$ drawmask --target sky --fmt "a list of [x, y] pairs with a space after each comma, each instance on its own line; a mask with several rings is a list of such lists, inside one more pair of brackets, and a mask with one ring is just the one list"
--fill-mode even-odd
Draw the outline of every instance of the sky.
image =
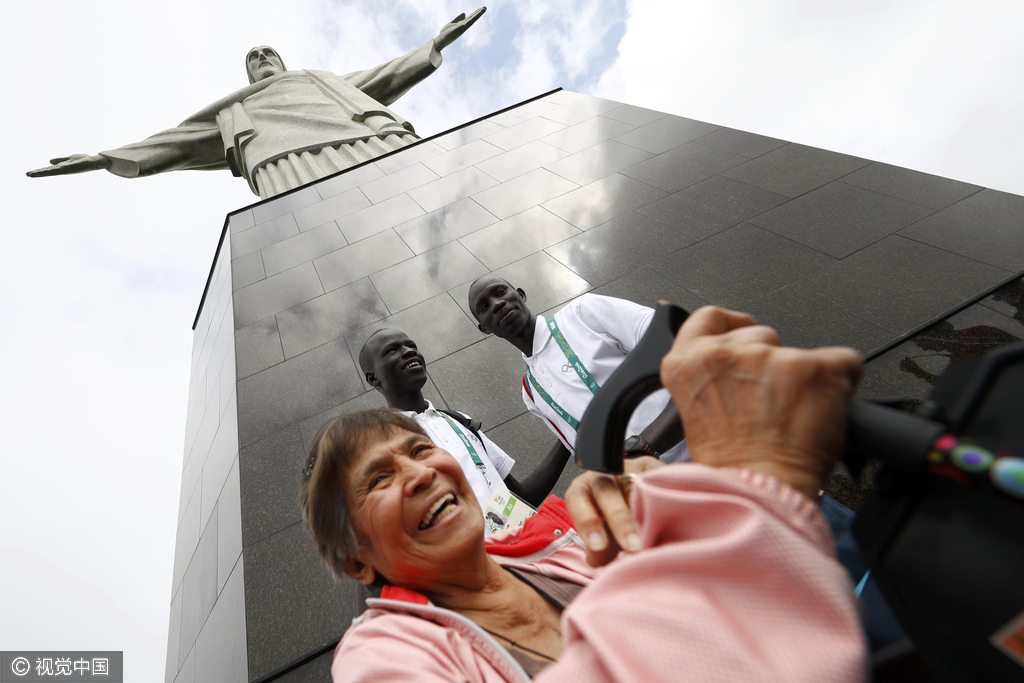
[[[0, 179], [4, 209], [0, 307], [5, 315], [0, 376], [0, 649], [124, 650], [128, 680], [163, 680], [193, 321], [225, 215], [256, 200], [243, 181], [225, 172], [183, 172], [127, 181], [104, 172], [29, 180], [23, 172], [45, 165], [50, 157], [111, 149], [173, 126], [208, 103], [245, 85], [244, 56], [252, 45], [272, 44], [290, 68], [315, 68], [344, 73], [369, 67], [419, 46], [457, 13], [475, 8], [445, 0], [298, 0], [287, 3], [182, 0], [161, 15], [158, 4], [133, 2], [6, 3], [0, 11], [0, 33], [9, 61], [0, 78], [0, 126], [6, 132]], [[1014, 0], [963, 2], [948, 0], [830, 2], [823, 0], [526, 0], [496, 2], [470, 31], [445, 51], [443, 67], [392, 107], [426, 136], [559, 87], [919, 170], [1024, 195], [1024, 5]]]

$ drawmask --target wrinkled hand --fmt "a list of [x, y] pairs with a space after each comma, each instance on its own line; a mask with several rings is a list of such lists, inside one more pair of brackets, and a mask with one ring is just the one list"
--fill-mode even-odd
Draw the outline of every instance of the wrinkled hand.
[[[565, 500], [578, 532], [587, 545], [587, 560], [590, 565], [596, 567], [605, 565], [615, 558], [622, 548], [632, 552], [640, 549], [639, 530], [629, 506], [630, 483], [629, 478], [590, 471], [575, 478], [566, 492]], [[659, 460], [646, 456], [624, 461], [624, 474], [638, 474], [664, 465]]]
[[662, 361], [661, 382], [670, 390], [686, 428], [692, 462], [719, 467], [739, 467], [770, 474], [813, 498], [836, 460], [845, 439], [846, 401], [861, 374], [864, 362], [853, 349], [836, 347], [807, 350], [781, 347], [775, 330], [757, 324], [749, 315], [707, 306], [691, 315], [680, 330], [671, 350]]
[[42, 177], [55, 175], [72, 174], [105, 169], [111, 164], [109, 159], [100, 155], [73, 154], [66, 157], [59, 157], [50, 160], [50, 166], [30, 171], [25, 174], [29, 177]]
[[434, 41], [436, 50], [441, 51], [456, 40], [485, 13], [487, 7], [482, 7], [471, 13], [468, 18], [464, 12], [460, 14], [442, 28]]

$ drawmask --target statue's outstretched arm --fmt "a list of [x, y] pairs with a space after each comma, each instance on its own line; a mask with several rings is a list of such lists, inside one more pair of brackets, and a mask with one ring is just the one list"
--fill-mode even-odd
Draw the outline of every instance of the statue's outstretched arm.
[[434, 41], [435, 47], [439, 52], [456, 40], [485, 13], [487, 7], [481, 7], [473, 12], [467, 17], [465, 13], [460, 14], [442, 28]]
[[49, 160], [52, 165], [26, 172], [27, 177], [42, 177], [55, 175], [72, 174], [110, 168], [111, 160], [106, 157], [98, 155], [72, 154], [66, 157], [60, 157]]

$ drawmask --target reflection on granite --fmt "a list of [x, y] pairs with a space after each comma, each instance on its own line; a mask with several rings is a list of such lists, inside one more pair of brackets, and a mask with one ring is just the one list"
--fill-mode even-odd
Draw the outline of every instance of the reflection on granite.
[[[1024, 341], [1024, 281], [1018, 279], [1002, 287], [991, 296], [946, 319], [927, 328], [907, 341], [868, 362], [856, 393], [859, 397], [875, 400], [904, 399], [903, 408], [912, 410], [926, 398], [934, 384], [951, 363], [970, 359], [1011, 343]], [[866, 472], [854, 482], [844, 470], [832, 474], [825, 491], [853, 509], [858, 509], [871, 485], [872, 472]]]

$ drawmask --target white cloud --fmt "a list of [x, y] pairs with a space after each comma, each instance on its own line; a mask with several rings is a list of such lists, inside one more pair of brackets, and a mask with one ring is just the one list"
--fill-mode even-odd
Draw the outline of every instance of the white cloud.
[[620, 62], [601, 84], [606, 88], [621, 87], [623, 100], [677, 114], [892, 163], [1010, 191], [1024, 192], [1024, 173], [1010, 173], [1014, 160], [1024, 157], [1024, 136], [1016, 134], [1012, 121], [1024, 119], [1024, 7], [1014, 2], [981, 2], [968, 5], [950, 0], [901, 2], [827, 3], [792, 0], [768, 3], [751, 0], [705, 0], [683, 3], [631, 0], [627, 32], [620, 44]]

